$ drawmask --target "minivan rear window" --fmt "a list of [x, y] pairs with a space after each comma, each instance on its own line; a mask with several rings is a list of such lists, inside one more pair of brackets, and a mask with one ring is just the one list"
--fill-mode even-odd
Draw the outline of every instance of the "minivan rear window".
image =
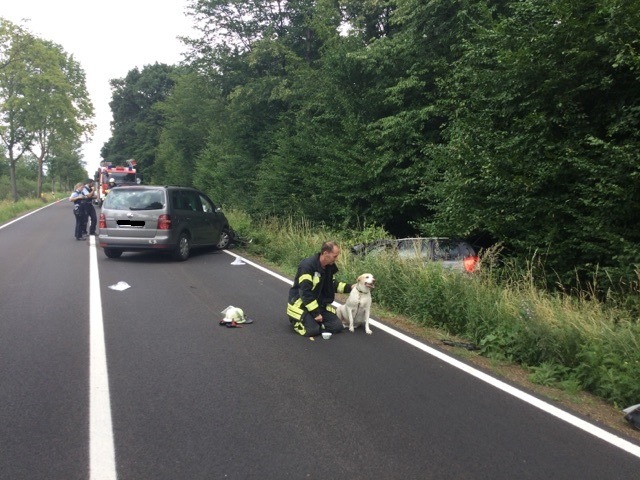
[[104, 209], [121, 210], [157, 210], [164, 209], [166, 202], [164, 192], [161, 190], [137, 189], [116, 189], [109, 192], [105, 200]]

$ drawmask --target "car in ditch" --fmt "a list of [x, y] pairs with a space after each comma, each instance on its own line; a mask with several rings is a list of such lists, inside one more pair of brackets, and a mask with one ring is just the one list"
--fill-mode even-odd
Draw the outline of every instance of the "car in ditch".
[[233, 242], [233, 232], [226, 217], [219, 207], [204, 193], [192, 188], [173, 186], [136, 185], [116, 187], [111, 190], [103, 203], [99, 219], [97, 242], [108, 258], [119, 258], [123, 252], [138, 251], [154, 251], [170, 253], [176, 260], [185, 261], [190, 255], [192, 248], [205, 247], [227, 248]]
[[351, 248], [352, 253], [360, 255], [379, 255], [385, 253], [394, 255], [402, 260], [426, 262], [439, 262], [446, 268], [467, 272], [472, 272], [476, 269], [478, 262], [478, 256], [474, 248], [466, 241], [445, 237], [413, 237], [415, 238], [383, 239], [366, 244], [360, 244]]

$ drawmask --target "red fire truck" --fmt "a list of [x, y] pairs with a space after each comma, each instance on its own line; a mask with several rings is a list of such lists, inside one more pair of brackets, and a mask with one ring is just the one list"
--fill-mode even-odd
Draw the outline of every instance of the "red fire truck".
[[107, 194], [110, 187], [109, 180], [114, 179], [116, 186], [141, 184], [142, 180], [136, 169], [136, 162], [134, 159], [126, 160], [126, 166], [113, 166], [111, 162], [101, 162], [100, 166], [94, 176], [94, 180], [99, 187], [99, 196], [96, 203], [101, 206]]

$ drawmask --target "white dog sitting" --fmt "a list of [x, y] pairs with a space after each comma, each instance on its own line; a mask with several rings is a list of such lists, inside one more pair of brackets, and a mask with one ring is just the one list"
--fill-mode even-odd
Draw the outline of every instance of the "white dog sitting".
[[337, 315], [342, 322], [344, 327], [348, 327], [352, 333], [356, 327], [364, 324], [366, 333], [371, 335], [372, 331], [369, 327], [369, 318], [372, 301], [371, 296], [371, 291], [375, 286], [375, 279], [371, 273], [364, 273], [358, 277], [356, 285], [351, 291], [344, 305], [340, 305], [337, 309]]

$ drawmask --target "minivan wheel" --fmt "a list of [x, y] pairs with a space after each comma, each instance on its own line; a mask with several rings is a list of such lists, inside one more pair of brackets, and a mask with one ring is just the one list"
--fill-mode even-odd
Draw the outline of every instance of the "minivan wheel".
[[111, 248], [105, 248], [103, 249], [105, 254], [108, 258], [118, 258], [123, 254], [122, 250], [115, 249]]
[[190, 254], [191, 247], [189, 235], [184, 231], [179, 237], [177, 247], [173, 254], [174, 259], [179, 261], [183, 261], [187, 260]]
[[233, 235], [230, 229], [226, 228], [224, 228], [221, 233], [220, 237], [217, 244], [216, 243], [216, 248], [220, 249], [224, 249], [228, 247], [231, 243], [233, 238]]

